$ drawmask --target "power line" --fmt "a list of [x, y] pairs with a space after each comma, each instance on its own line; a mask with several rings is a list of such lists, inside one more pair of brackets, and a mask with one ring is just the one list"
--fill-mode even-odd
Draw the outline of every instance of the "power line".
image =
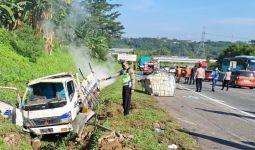
[[202, 56], [206, 57], [205, 44], [205, 36], [206, 34], [205, 29], [205, 25], [203, 28], [201, 39], [201, 41], [199, 45], [198, 52], [198, 56], [200, 52], [201, 54], [202, 52]]

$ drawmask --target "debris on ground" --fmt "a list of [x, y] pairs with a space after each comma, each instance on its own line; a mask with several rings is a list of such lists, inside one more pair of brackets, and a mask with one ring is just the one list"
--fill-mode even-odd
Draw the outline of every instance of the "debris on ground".
[[105, 132], [105, 133], [102, 137], [98, 139], [100, 147], [99, 145], [99, 149], [102, 150], [117, 149], [121, 149], [123, 148], [121, 143], [123, 140], [124, 139], [119, 139], [115, 133], [116, 132]]
[[14, 148], [19, 146], [19, 140], [20, 142], [19, 136], [15, 135], [17, 134], [12, 133], [7, 135], [6, 136], [4, 139], [5, 143], [10, 147]]
[[34, 150], [41, 150], [41, 142], [39, 138], [34, 138], [33, 140], [32, 138], [31, 145], [33, 149]]
[[165, 129], [158, 128], [154, 128], [154, 131], [158, 133], [164, 133], [165, 131]]
[[164, 133], [166, 129], [162, 128], [162, 126], [164, 126], [159, 123], [153, 123], [153, 127], [155, 132], [160, 133]]
[[84, 129], [82, 133], [79, 137], [75, 137], [75, 138], [69, 141], [68, 140], [67, 146], [67, 150], [70, 150], [77, 149], [77, 147], [81, 146], [83, 150], [84, 149], [87, 149], [88, 144], [89, 146], [90, 140], [90, 139], [92, 135], [95, 131], [93, 126], [87, 126], [86, 129]]
[[127, 134], [122, 134], [124, 138], [119, 137], [116, 133], [117, 132], [112, 132], [108, 131], [103, 134], [105, 135], [103, 135], [98, 139], [99, 145], [99, 150], [133, 150], [138, 148], [134, 146], [130, 147], [125, 146], [123, 143], [125, 140], [129, 140], [134, 139], [134, 135], [129, 134], [125, 133]]
[[168, 145], [168, 149], [173, 149], [174, 150], [178, 148], [178, 146], [174, 144], [170, 144], [172, 145]]

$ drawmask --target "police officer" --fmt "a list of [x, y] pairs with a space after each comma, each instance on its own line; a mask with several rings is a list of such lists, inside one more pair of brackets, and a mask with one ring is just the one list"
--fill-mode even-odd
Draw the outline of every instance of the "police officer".
[[122, 106], [123, 104], [124, 114], [125, 116], [129, 114], [130, 107], [131, 103], [131, 95], [134, 91], [135, 87], [135, 78], [134, 71], [130, 66], [129, 68], [128, 62], [124, 60], [120, 60], [120, 62], [122, 66], [122, 70], [112, 75], [107, 78], [101, 79], [103, 80], [107, 80], [120, 76], [122, 79], [122, 97], [123, 101]]

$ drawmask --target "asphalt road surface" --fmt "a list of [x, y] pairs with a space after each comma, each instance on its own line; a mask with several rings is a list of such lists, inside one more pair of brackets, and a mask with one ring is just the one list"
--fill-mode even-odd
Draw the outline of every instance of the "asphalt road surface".
[[211, 149], [236, 149], [255, 150], [255, 91], [248, 88], [230, 88], [229, 91], [221, 91], [221, 82], [216, 88], [215, 92], [211, 92], [211, 82], [203, 82], [203, 87], [202, 92], [195, 92], [195, 85], [177, 84], [177, 87], [175, 97], [157, 97], [159, 104], [163, 107], [173, 116], [178, 119], [182, 126], [179, 130], [182, 132], [188, 133], [198, 139], [198, 143], [201, 148], [210, 150]]

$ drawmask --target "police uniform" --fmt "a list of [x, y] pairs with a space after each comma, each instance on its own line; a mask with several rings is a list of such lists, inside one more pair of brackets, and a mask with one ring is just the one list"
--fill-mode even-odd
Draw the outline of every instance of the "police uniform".
[[130, 68], [126, 69], [122, 69], [120, 72], [120, 75], [122, 79], [122, 95], [123, 103], [124, 115], [128, 115], [129, 113], [131, 102], [131, 90], [134, 90], [135, 86], [134, 88], [134, 81], [133, 77], [134, 78], [133, 74], [134, 74], [133, 70]]

